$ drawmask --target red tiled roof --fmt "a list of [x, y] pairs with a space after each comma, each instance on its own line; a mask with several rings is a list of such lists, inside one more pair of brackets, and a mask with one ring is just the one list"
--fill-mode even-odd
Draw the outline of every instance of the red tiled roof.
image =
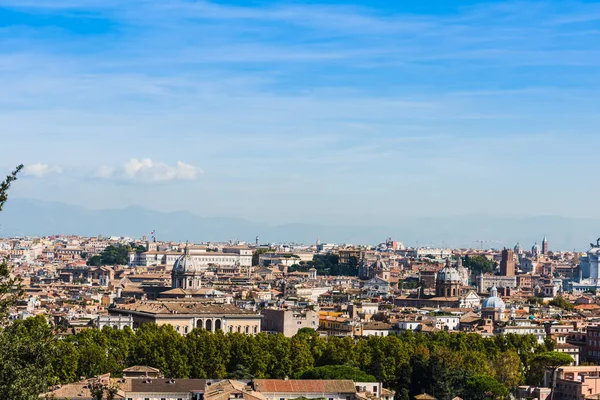
[[288, 380], [266, 379], [258, 379], [254, 381], [256, 390], [265, 393], [328, 393], [355, 393], [356, 391], [353, 381], [349, 380]]

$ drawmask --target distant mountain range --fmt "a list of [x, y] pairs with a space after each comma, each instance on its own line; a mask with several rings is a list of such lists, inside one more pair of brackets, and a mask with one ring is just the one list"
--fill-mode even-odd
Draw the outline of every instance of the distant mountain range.
[[389, 226], [348, 226], [302, 223], [271, 224], [264, 222], [255, 222], [240, 218], [224, 217], [204, 217], [188, 212], [162, 212], [133, 206], [121, 209], [91, 210], [67, 204], [14, 198], [8, 201], [0, 215], [0, 236], [30, 235], [39, 236], [55, 234], [105, 235], [141, 237], [155, 230], [158, 240], [223, 241], [240, 239], [253, 242], [255, 237], [259, 235], [261, 243], [272, 242], [289, 242], [314, 243], [318, 237], [324, 242], [361, 244], [366, 243], [377, 244], [390, 237], [408, 245], [466, 247], [478, 248], [482, 239], [484, 247], [513, 247], [518, 240], [524, 248], [530, 248], [536, 241], [540, 243], [544, 235], [547, 235], [551, 249], [572, 250], [586, 250], [600, 235], [600, 219], [583, 219], [554, 216], [545, 216], [521, 218], [514, 217], [504, 218], [485, 216], [441, 217], [411, 217]]

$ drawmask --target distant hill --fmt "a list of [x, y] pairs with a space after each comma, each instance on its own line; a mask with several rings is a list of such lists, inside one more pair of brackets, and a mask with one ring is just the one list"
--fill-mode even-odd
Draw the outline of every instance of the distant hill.
[[600, 220], [545, 216], [522, 218], [503, 218], [484, 216], [411, 218], [399, 219], [399, 223], [388, 226], [345, 226], [322, 224], [298, 223], [272, 224], [231, 217], [204, 217], [184, 211], [166, 213], [134, 206], [121, 209], [91, 210], [61, 203], [15, 198], [8, 201], [0, 215], [0, 236], [27, 235], [39, 236], [64, 233], [86, 235], [107, 235], [141, 237], [156, 229], [158, 240], [224, 241], [232, 239], [251, 241], [258, 235], [262, 243], [269, 242], [291, 242], [314, 243], [318, 236], [323, 242], [342, 243], [379, 243], [390, 237], [410, 245], [428, 246], [479, 247], [475, 240], [497, 240], [503, 243], [485, 242], [484, 247], [513, 247], [518, 240], [525, 249], [531, 247], [536, 240], [539, 244], [545, 234], [549, 238], [550, 249], [584, 250], [600, 236]]

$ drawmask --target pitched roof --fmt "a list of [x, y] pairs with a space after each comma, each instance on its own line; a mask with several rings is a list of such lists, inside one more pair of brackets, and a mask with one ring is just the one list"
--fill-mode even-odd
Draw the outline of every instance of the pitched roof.
[[349, 380], [288, 380], [266, 379], [256, 379], [254, 383], [255, 390], [265, 393], [345, 393], [356, 393], [356, 389], [353, 381]]
[[160, 370], [156, 368], [148, 366], [137, 365], [124, 369], [123, 368], [123, 372], [145, 372], [160, 373]]
[[206, 379], [190, 379], [172, 380], [163, 378], [161, 379], [130, 379], [131, 385], [131, 389], [127, 390], [127, 394], [134, 393], [188, 393], [194, 391], [204, 391], [206, 387]]

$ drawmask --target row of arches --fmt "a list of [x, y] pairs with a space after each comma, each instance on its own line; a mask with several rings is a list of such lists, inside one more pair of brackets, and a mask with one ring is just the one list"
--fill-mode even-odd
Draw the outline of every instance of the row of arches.
[[201, 329], [205, 329], [209, 331], [214, 331], [222, 330], [222, 320], [217, 318], [214, 322], [214, 330], [213, 329], [213, 321], [212, 319], [208, 319], [204, 320], [203, 319], [199, 319], [196, 323], [196, 327]]
[[224, 322], [220, 319], [198, 319], [196, 322], [196, 328], [205, 329], [212, 332], [220, 331], [227, 331], [230, 333], [238, 332], [236, 333], [254, 334], [258, 334], [258, 326], [254, 325], [254, 326], [247, 325], [243, 326], [239, 325], [235, 326], [231, 326], [225, 327]]

